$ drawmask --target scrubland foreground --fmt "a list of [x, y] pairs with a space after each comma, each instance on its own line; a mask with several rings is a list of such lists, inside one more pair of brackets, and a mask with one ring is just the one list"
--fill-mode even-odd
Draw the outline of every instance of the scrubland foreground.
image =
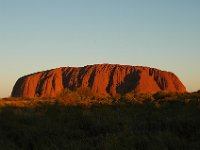
[[92, 95], [89, 90], [81, 90], [74, 92], [66, 90], [59, 96], [55, 98], [37, 98], [33, 99], [27, 98], [20, 99], [8, 98], [0, 100], [0, 150], [59, 150], [65, 149], [70, 150], [83, 149], [87, 150], [91, 149], [110, 150], [136, 149], [141, 150], [165, 150], [169, 149], [196, 150], [200, 150], [200, 92], [179, 94], [164, 92], [159, 92], [153, 95], [147, 94], [142, 94], [130, 93], [123, 96], [107, 97]]

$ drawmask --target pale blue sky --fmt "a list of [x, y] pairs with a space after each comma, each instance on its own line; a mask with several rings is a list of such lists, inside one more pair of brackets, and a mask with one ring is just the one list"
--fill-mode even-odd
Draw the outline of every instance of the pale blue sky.
[[171, 71], [178, 75], [189, 91], [194, 91], [200, 89], [200, 1], [198, 0], [0, 0], [0, 76], [0, 97], [9, 96], [16, 80], [21, 76], [38, 71], [50, 69], [62, 66], [83, 66], [88, 64], [105, 63], [111, 63], [149, 66], [164, 70]]

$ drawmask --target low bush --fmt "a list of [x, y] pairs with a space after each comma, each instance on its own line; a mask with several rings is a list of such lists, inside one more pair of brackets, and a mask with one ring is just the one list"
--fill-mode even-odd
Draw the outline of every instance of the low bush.
[[68, 89], [65, 89], [65, 90], [61, 92], [61, 94], [57, 97], [59, 100], [60, 101], [64, 104], [69, 105], [67, 104], [74, 105], [75, 105], [80, 102], [81, 98], [80, 99], [80, 95], [77, 95], [79, 94]]
[[152, 96], [157, 100], [168, 99], [166, 98], [171, 99], [169, 98], [176, 100], [177, 97], [175, 97], [179, 94], [172, 92], [164, 91], [160, 91], [156, 93]]
[[148, 93], [141, 93], [131, 92], [124, 95], [126, 96], [122, 97], [127, 101], [131, 102], [140, 101], [141, 102], [146, 101], [150, 101], [154, 100], [154, 96], [153, 98], [152, 94]]

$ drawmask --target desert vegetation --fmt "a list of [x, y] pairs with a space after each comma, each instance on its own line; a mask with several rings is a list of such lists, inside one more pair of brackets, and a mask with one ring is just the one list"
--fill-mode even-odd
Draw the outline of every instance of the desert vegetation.
[[135, 92], [131, 92], [122, 96], [118, 95], [111, 97], [93, 94], [90, 89], [78, 89], [75, 91], [65, 90], [58, 96], [54, 98], [8, 98], [0, 100], [0, 149], [11, 150], [15, 149], [26, 150], [43, 150], [47, 149], [51, 150], [70, 149], [109, 149], [107, 150], [116, 149], [143, 149], [145, 150], [150, 149], [154, 150], [159, 149], [179, 149], [183, 150], [194, 149], [200, 149], [200, 92], [186, 93], [179, 94], [161, 91], [153, 95], [147, 93], [139, 94]]

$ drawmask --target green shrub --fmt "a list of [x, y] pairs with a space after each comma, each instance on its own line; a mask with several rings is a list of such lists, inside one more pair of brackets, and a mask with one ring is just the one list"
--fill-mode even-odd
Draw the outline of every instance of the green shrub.
[[169, 98], [171, 97], [173, 99], [174, 98], [175, 100], [176, 96], [176, 93], [165, 91], [160, 91], [156, 93], [152, 96], [157, 100], [159, 100]]

